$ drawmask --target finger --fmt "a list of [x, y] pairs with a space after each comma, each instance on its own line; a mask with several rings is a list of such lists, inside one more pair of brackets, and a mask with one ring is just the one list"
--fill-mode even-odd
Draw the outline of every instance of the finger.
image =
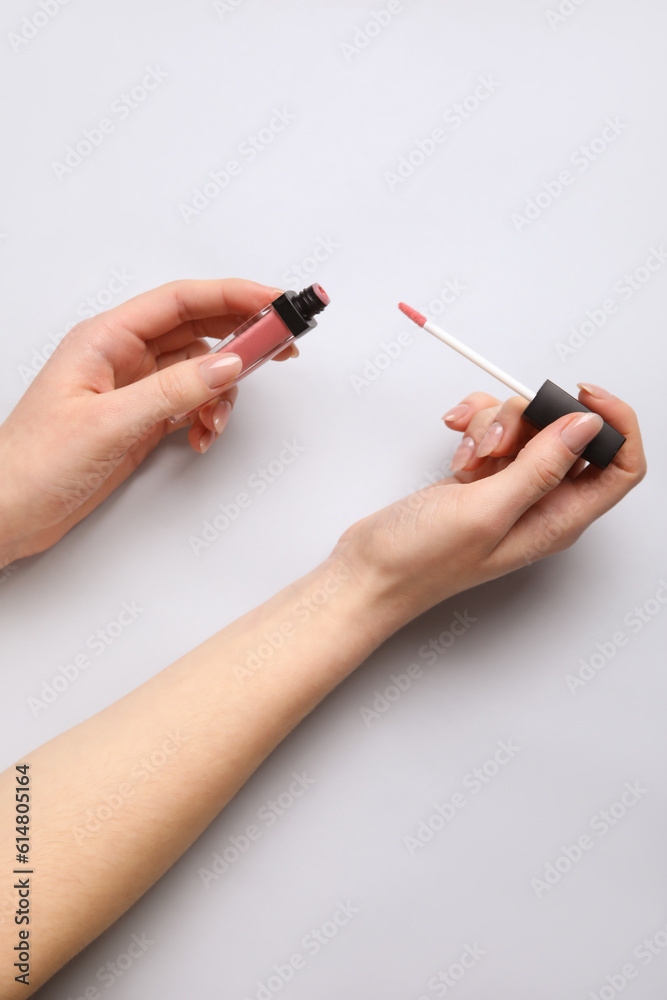
[[198, 413], [198, 417], [206, 429], [214, 431], [218, 435], [224, 430], [238, 393], [238, 387], [235, 386], [200, 409]]
[[[498, 559], [504, 573], [511, 567], [516, 568], [552, 552], [560, 551], [572, 544], [593, 521], [608, 511], [642, 480], [646, 472], [646, 463], [636, 414], [627, 404], [609, 394], [597, 396], [604, 391], [595, 387], [596, 394], [588, 393], [581, 401], [591, 408], [599, 409], [606, 420], [626, 436], [626, 441], [609, 465], [603, 470], [590, 465], [574, 479], [565, 479], [557, 489], [547, 494], [522, 516], [493, 552], [493, 558]], [[524, 451], [528, 451], [533, 445], [532, 441]], [[582, 460], [578, 459], [572, 469]]]
[[[229, 315], [230, 316], [212, 317], [201, 320], [195, 320], [185, 323], [163, 335], [151, 341], [151, 348], [155, 356], [159, 358], [166, 354], [174, 355], [183, 350], [197, 338], [207, 337], [206, 341], [200, 340], [204, 345], [206, 351], [211, 351], [211, 346], [208, 340], [222, 341], [250, 318], [249, 316]], [[273, 360], [282, 360], [299, 356], [299, 351], [295, 343], [273, 358]]]
[[487, 393], [481, 392], [473, 392], [444, 415], [442, 419], [449, 428], [463, 431], [476, 413], [486, 408], [499, 405], [501, 401]]
[[293, 344], [278, 354], [274, 356], [273, 360], [280, 361], [286, 360], [290, 358], [294, 358], [299, 357], [299, 351], [297, 345]]
[[137, 381], [112, 391], [99, 394], [99, 406], [104, 413], [100, 423], [100, 433], [107, 436], [112, 448], [126, 447], [159, 421], [169, 417], [176, 417], [202, 407], [230, 387], [243, 368], [242, 360], [235, 354], [223, 352], [178, 362]]
[[193, 450], [203, 455], [212, 445], [216, 437], [215, 432], [205, 427], [198, 418], [193, 423], [188, 432], [188, 441]]
[[599, 414], [611, 425], [626, 437], [626, 441], [617, 452], [611, 464], [618, 476], [627, 473], [634, 476], [641, 470], [646, 471], [646, 460], [636, 413], [630, 406], [607, 390], [589, 383], [579, 383], [579, 400], [590, 409]]
[[[602, 425], [602, 418], [596, 414], [582, 412], [564, 415], [543, 429], [530, 440], [511, 464], [496, 474], [475, 484], [482, 492], [484, 513], [488, 523], [493, 523], [500, 538], [530, 508], [558, 486], [586, 446], [599, 431]], [[583, 477], [583, 473], [575, 482]]]
[[500, 457], [517, 454], [536, 433], [535, 429], [522, 419], [522, 415], [528, 404], [525, 398], [518, 396], [513, 396], [501, 406], [479, 443], [476, 452], [476, 457], [481, 459], [489, 456]]
[[450, 466], [450, 471], [454, 473], [464, 470], [472, 470], [479, 467], [483, 461], [476, 458], [476, 451], [479, 444], [485, 437], [488, 429], [494, 421], [497, 413], [500, 409], [500, 403], [478, 411], [472, 418], [465, 429], [463, 436], [453, 456]]
[[590, 465], [577, 476], [573, 484], [582, 503], [581, 517], [586, 516], [589, 520], [599, 517], [613, 506], [645, 477], [647, 466], [637, 414], [629, 405], [602, 388], [589, 384], [585, 388], [580, 384], [582, 390], [579, 395], [580, 401], [590, 409], [599, 414], [612, 426], [627, 438], [605, 470]]
[[484, 460], [491, 456], [495, 458], [515, 456], [537, 432], [534, 428], [520, 418], [529, 402], [522, 396], [513, 396], [498, 407], [491, 407], [480, 412], [473, 418], [465, 432], [468, 439], [463, 441], [452, 463], [453, 471], [465, 470], [474, 471], [479, 468]]
[[[218, 342], [224, 339], [250, 318], [252, 312], [245, 315], [233, 314], [208, 317], [187, 321], [161, 335], [150, 340], [150, 347], [155, 355], [159, 355], [183, 348], [196, 339], [206, 338], [206, 342], [210, 340]], [[207, 349], [213, 346], [207, 343]]]
[[160, 370], [181, 361], [207, 354], [210, 350], [209, 345], [200, 338], [191, 342], [186, 346], [179, 349], [160, 354], [156, 358], [157, 369]]
[[184, 279], [170, 282], [137, 296], [103, 314], [105, 322], [111, 329], [128, 330], [143, 340], [151, 340], [185, 323], [210, 317], [233, 314], [250, 316], [271, 302], [280, 292], [270, 287], [242, 279], [216, 279], [212, 280]]

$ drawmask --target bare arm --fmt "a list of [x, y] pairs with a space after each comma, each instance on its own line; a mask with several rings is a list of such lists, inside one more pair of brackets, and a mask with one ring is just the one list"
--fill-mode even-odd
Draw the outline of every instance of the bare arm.
[[[258, 608], [238, 620], [116, 703], [36, 750], [27, 757], [34, 807], [32, 854], [35, 861], [29, 926], [5, 921], [0, 941], [1, 963], [0, 994], [9, 998], [29, 995], [24, 984], [15, 982], [9, 959], [21, 928], [31, 931], [30, 993], [128, 909], [173, 863], [201, 833], [272, 750], [325, 695], [346, 677], [384, 637], [379, 621], [380, 596], [360, 586], [341, 559], [332, 559]], [[0, 814], [5, 830], [13, 818], [15, 774], [13, 767], [0, 776]], [[6, 838], [1, 874], [18, 869], [12, 840]]]
[[[499, 403], [479, 394], [471, 402], [465, 430], [479, 442], [494, 417], [508, 420], [505, 457], [478, 460], [476, 471], [460, 473], [362, 520], [346, 532], [330, 558], [313, 572], [228, 627], [116, 703], [31, 753], [28, 758], [35, 809], [32, 846], [37, 867], [29, 927], [5, 919], [0, 937], [0, 998], [26, 996], [114, 921], [161, 876], [205, 828], [283, 737], [387, 637], [408, 621], [449, 596], [570, 545], [593, 519], [606, 511], [644, 476], [645, 462], [634, 412], [615, 397], [599, 402], [600, 412], [629, 438], [612, 467], [603, 472], [589, 468], [572, 480], [565, 476], [600, 423], [597, 419], [582, 435], [581, 414], [563, 417], [526, 442], [518, 415], [503, 417]], [[16, 772], [12, 767], [0, 777], [0, 826], [11, 835], [14, 821]], [[16, 866], [13, 836], [5, 836], [0, 862], [3, 896], [19, 900], [11, 873]], [[21, 929], [29, 929], [31, 945], [29, 987], [17, 981], [13, 961]]]

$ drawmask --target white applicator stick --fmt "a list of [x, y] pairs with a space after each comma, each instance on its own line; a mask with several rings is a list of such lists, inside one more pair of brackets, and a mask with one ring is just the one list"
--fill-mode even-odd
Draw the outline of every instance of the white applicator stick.
[[516, 380], [506, 372], [501, 369], [430, 321], [416, 310], [404, 303], [399, 303], [399, 309], [414, 322], [431, 334], [477, 365], [489, 374], [499, 380], [516, 393], [530, 401], [536, 396], [535, 392]]
[[[400, 310], [416, 324], [478, 366], [529, 402], [522, 414], [522, 419], [539, 429], [544, 427], [566, 414], [574, 412], [592, 412], [577, 399], [548, 379], [536, 393], [428, 320], [421, 313], [404, 303], [399, 303]], [[605, 421], [600, 431], [582, 453], [582, 457], [600, 468], [605, 468], [613, 459], [626, 438]]]

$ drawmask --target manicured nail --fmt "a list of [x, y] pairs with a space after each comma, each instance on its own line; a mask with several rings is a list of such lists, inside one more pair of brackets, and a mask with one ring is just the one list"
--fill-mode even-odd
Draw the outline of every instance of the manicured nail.
[[214, 432], [207, 430], [202, 435], [200, 439], [199, 448], [202, 454], [206, 452], [214, 441], [216, 436]]
[[575, 454], [583, 450], [588, 443], [598, 434], [604, 423], [603, 419], [599, 414], [587, 413], [577, 417], [567, 424], [561, 433], [561, 438], [564, 444]]
[[578, 387], [596, 398], [607, 400], [615, 398], [612, 394], [605, 389], [594, 384], [586, 383], [577, 383]]
[[499, 421], [494, 421], [488, 429], [477, 448], [476, 454], [478, 458], [486, 457], [492, 453], [499, 445], [502, 439], [504, 431], [503, 425]]
[[464, 417], [470, 409], [470, 405], [462, 403], [456, 406], [442, 417], [442, 420], [447, 422], [456, 421]]
[[462, 470], [470, 461], [473, 457], [475, 448], [475, 443], [472, 437], [466, 435], [457, 449], [452, 459], [450, 467], [450, 472], [456, 472]]
[[218, 403], [213, 411], [212, 418], [216, 433], [219, 434], [224, 430], [231, 414], [232, 408], [231, 403], [227, 400], [223, 400]]
[[212, 389], [218, 388], [234, 379], [242, 371], [243, 363], [238, 355], [226, 352], [223, 356], [213, 355], [200, 364], [200, 369], [202, 377], [208, 386]]

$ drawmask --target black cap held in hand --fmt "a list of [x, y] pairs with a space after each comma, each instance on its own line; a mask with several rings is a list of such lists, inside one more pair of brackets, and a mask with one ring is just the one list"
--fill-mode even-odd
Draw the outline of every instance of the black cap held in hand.
[[[522, 414], [523, 419], [536, 428], [541, 429], [566, 414], [574, 412], [593, 412], [574, 397], [549, 380], [546, 380]], [[626, 438], [605, 421], [601, 429], [584, 450], [581, 457], [599, 468], [607, 467]]]

